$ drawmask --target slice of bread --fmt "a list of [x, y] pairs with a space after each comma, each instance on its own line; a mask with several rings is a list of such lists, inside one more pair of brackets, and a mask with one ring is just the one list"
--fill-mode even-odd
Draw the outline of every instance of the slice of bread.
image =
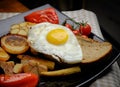
[[111, 52], [112, 48], [112, 47], [111, 43], [107, 42], [99, 42], [94, 40], [90, 38], [85, 38], [80, 36], [76, 36], [79, 42], [79, 43], [81, 46], [83, 54], [83, 61], [82, 59], [81, 63], [90, 63], [100, 60], [100, 59], [105, 57], [105, 56]]
[[[108, 42], [100, 42], [90, 38], [81, 36], [82, 35], [76, 35], [78, 41], [82, 49], [83, 57], [82, 61], [79, 63], [92, 63], [102, 59], [103, 57], [104, 59], [106, 55], [107, 56], [112, 50], [112, 44]], [[55, 60], [54, 59], [51, 55], [50, 55], [44, 54], [45, 57], [51, 59]], [[62, 63], [64, 63], [63, 61]]]

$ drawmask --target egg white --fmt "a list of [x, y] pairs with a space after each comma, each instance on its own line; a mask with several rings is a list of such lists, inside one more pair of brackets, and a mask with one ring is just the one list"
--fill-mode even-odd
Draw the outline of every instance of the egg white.
[[[71, 30], [64, 26], [56, 24], [53, 24], [46, 22], [38, 24], [37, 24], [30, 29], [28, 35], [28, 42], [29, 42], [31, 47], [38, 52], [45, 54], [50, 55], [55, 59], [60, 62], [69, 63], [67, 64], [72, 64], [79, 63], [82, 59], [82, 50], [75, 36]], [[46, 37], [49, 31], [50, 32], [51, 30], [55, 30], [53, 29], [64, 29], [69, 35], [69, 37], [66, 43], [61, 45], [56, 45], [49, 43], [46, 39]]]

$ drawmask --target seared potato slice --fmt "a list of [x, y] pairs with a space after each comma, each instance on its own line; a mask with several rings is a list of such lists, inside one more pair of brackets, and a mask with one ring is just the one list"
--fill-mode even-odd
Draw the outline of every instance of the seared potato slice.
[[23, 59], [25, 60], [21, 60], [21, 62], [23, 65], [23, 72], [28, 73], [33, 73], [39, 76], [41, 72], [47, 72], [48, 70], [47, 66], [40, 64], [37, 62], [33, 60], [29, 60]]
[[33, 60], [39, 63], [39, 64], [47, 66], [48, 69], [53, 70], [54, 70], [55, 66], [55, 62], [44, 59], [37, 57], [35, 57], [27, 55], [18, 55], [17, 58], [23, 60], [28, 60], [26, 61]]
[[13, 74], [13, 73], [14, 63], [15, 65], [14, 61], [7, 61], [9, 62], [4, 61], [0, 61], [0, 66], [3, 70], [5, 74]]
[[27, 22], [23, 22], [18, 24], [13, 24], [10, 29], [10, 34], [16, 34], [20, 35], [27, 36], [29, 29], [31, 26], [35, 25], [35, 23]]
[[0, 61], [7, 61], [10, 57], [8, 53], [4, 51], [4, 49], [0, 47]]
[[29, 49], [29, 44], [28, 46], [27, 39], [25, 37], [17, 35], [7, 35], [1, 38], [1, 47], [6, 51], [11, 54], [21, 54], [25, 52]]
[[23, 65], [24, 64], [19, 63], [15, 64], [15, 65], [13, 69], [13, 72], [16, 73], [21, 73], [23, 70], [22, 71]]

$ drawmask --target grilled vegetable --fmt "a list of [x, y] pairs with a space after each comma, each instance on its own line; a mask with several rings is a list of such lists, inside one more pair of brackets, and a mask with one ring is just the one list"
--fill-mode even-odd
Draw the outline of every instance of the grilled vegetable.
[[61, 76], [70, 75], [71, 74], [80, 72], [81, 70], [79, 66], [74, 66], [76, 67], [72, 67], [64, 69], [52, 71], [45, 72], [41, 72], [41, 76]]
[[27, 39], [26, 38], [18, 35], [7, 35], [1, 38], [1, 47], [6, 51], [9, 53], [14, 54], [18, 54], [25, 53], [29, 48], [29, 44], [28, 46]]
[[51, 23], [58, 24], [59, 22], [59, 20], [56, 12], [54, 8], [47, 8], [45, 9], [36, 11], [32, 13], [27, 15], [24, 17], [25, 21], [31, 22], [34, 23], [49, 22]]
[[0, 75], [0, 87], [36, 87], [36, 86], [38, 82], [38, 76], [34, 74], [28, 73], [20, 73], [22, 74], [18, 74], [4, 75]]
[[31, 26], [35, 25], [35, 23], [25, 22], [24, 22], [17, 24], [13, 24], [10, 29], [10, 34], [16, 34], [24, 36], [27, 36], [29, 30]]
[[3, 48], [0, 47], [0, 61], [7, 61], [10, 57], [8, 53], [7, 55], [7, 51], [6, 53]]

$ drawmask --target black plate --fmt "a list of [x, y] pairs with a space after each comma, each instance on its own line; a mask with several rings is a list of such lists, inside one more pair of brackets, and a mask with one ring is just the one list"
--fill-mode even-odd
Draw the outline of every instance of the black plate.
[[[89, 65], [81, 65], [81, 68], [82, 72], [80, 73], [75, 74], [67, 76], [61, 77], [46, 77], [40, 78], [41, 81], [39, 82], [38, 87], [58, 87], [77, 86], [77, 87], [84, 86], [88, 83], [94, 80], [95, 79], [97, 79], [97, 77], [101, 76], [103, 72], [107, 69], [119, 58], [120, 54], [118, 49], [113, 45], [113, 48], [111, 53], [106, 59], [96, 63], [93, 63]], [[8, 33], [11, 25], [14, 24], [19, 23], [24, 21], [24, 16], [25, 16], [30, 13], [37, 10], [44, 9], [50, 7], [52, 7], [48, 4], [45, 5], [37, 8], [24, 13], [18, 15], [7, 19], [3, 20], [0, 21], [0, 36], [4, 35]], [[61, 13], [57, 10], [56, 10], [59, 17], [60, 23], [61, 24], [68, 18], [67, 16]], [[94, 34], [93, 33], [89, 36], [92, 38], [99, 41], [103, 42], [105, 40], [103, 40]], [[74, 23], [74, 21], [69, 21], [69, 23]]]

